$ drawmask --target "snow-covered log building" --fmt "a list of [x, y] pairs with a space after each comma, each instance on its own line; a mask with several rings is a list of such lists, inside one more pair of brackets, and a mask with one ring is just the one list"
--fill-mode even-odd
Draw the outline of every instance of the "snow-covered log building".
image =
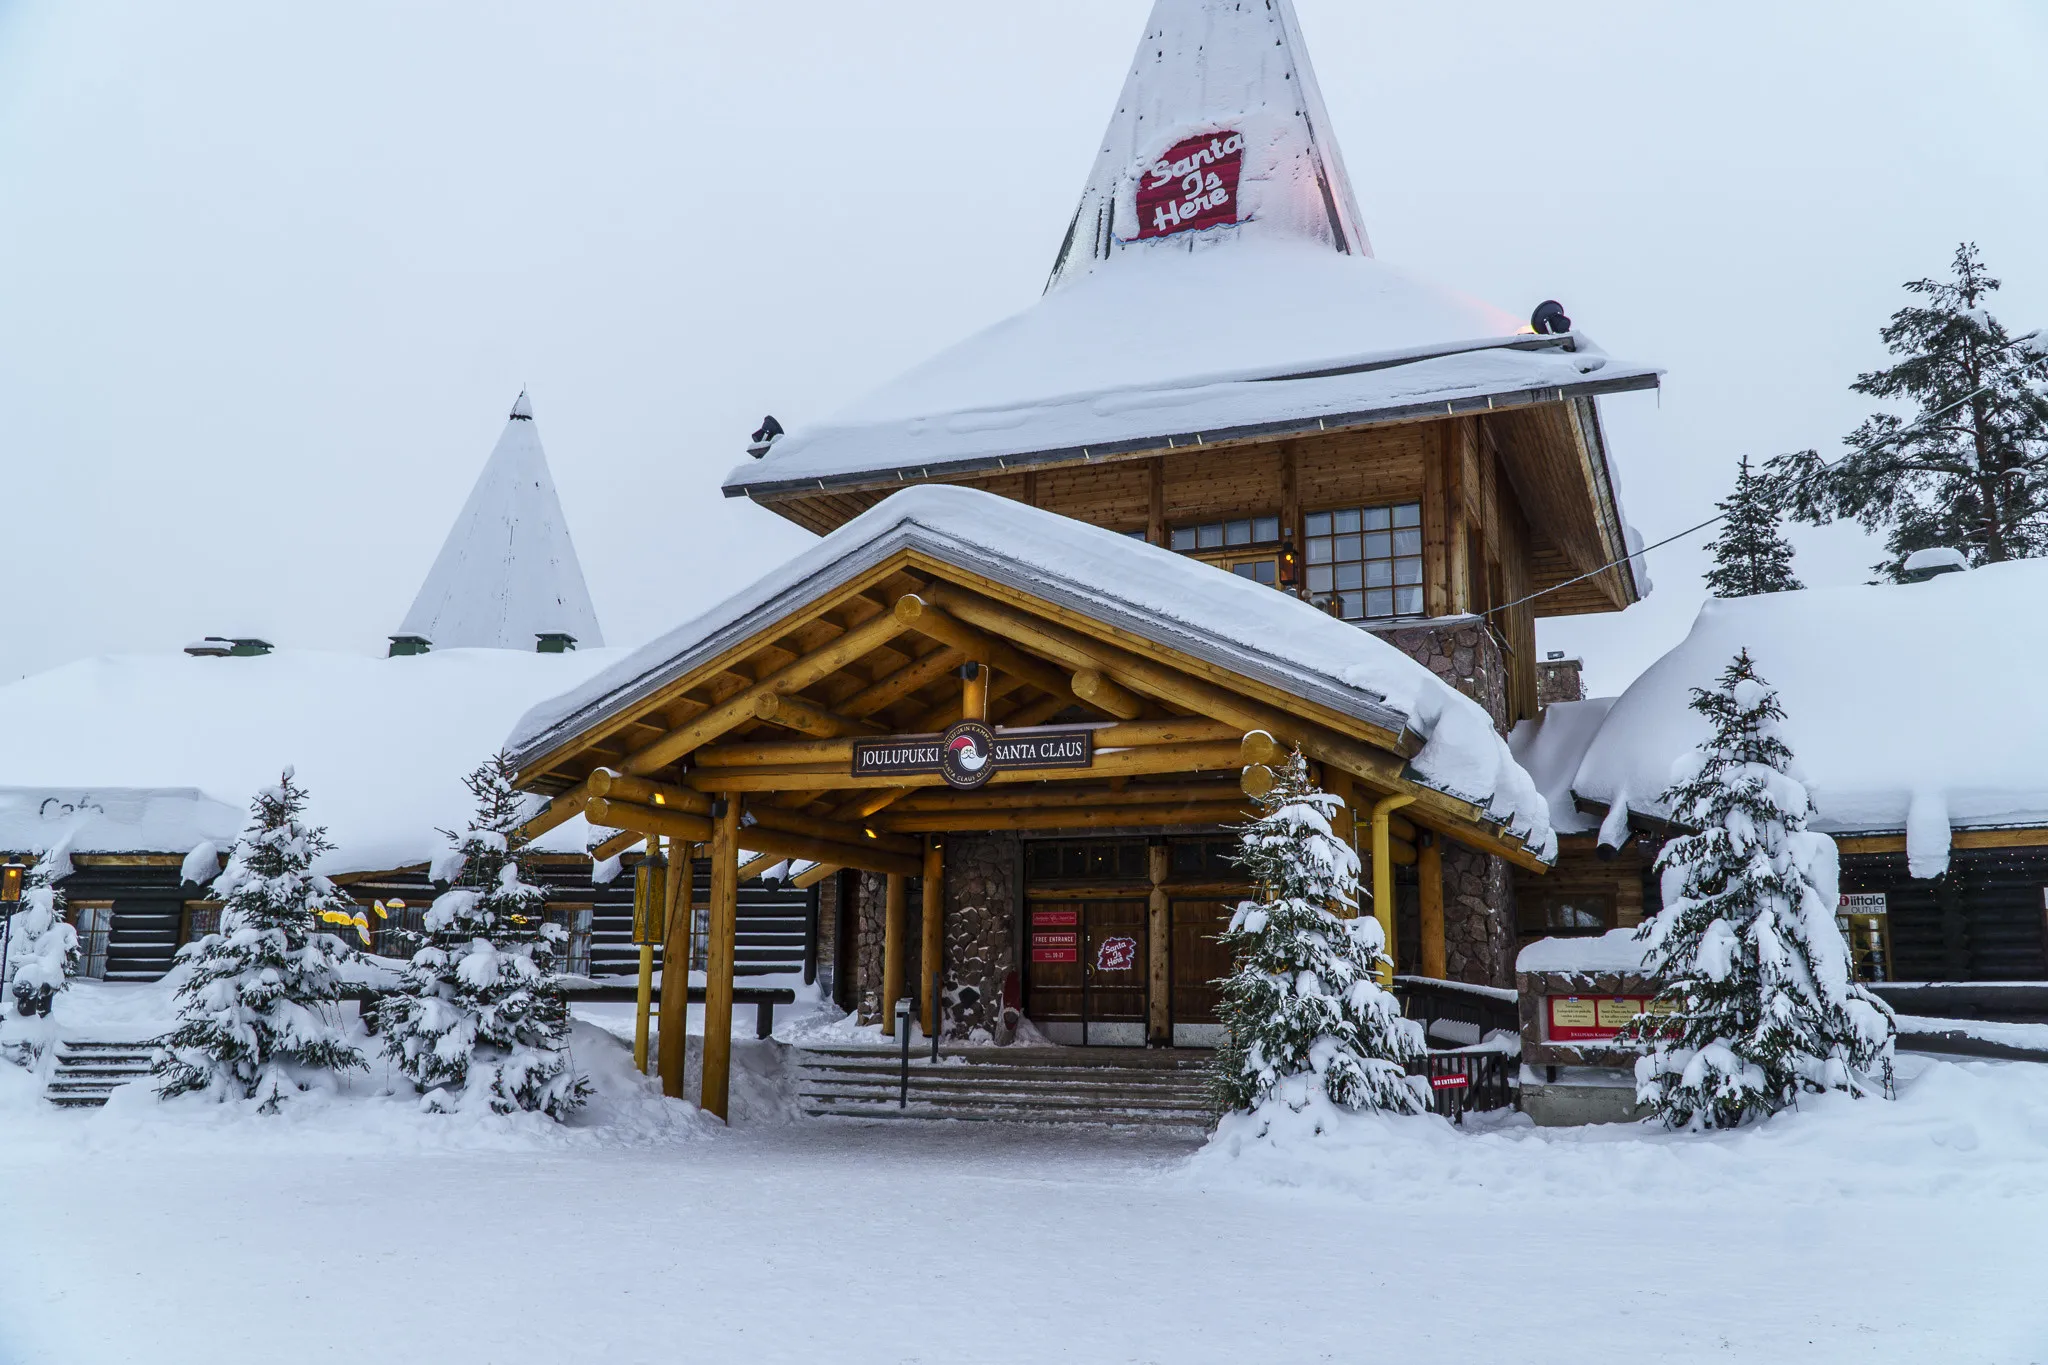
[[1812, 827], [1833, 835], [1840, 850], [1843, 909], [1860, 972], [1876, 981], [1984, 981], [2048, 980], [2048, 727], [2039, 693], [2048, 647], [2036, 622], [2048, 593], [2048, 561], [2030, 559], [1941, 574], [1923, 582], [1796, 591], [1706, 602], [1686, 639], [1616, 697], [1554, 705], [1512, 737], [1519, 758], [1545, 792], [1563, 849], [1555, 874], [1520, 888], [1523, 936], [1593, 933], [1633, 923], [1660, 903], [1649, 863], [1669, 828], [1661, 799], [1677, 764], [1705, 735], [1705, 721], [1687, 706], [1692, 688], [1706, 686], [1744, 648], [1785, 706], [1784, 736], [1816, 807]]
[[[1347, 805], [1403, 970], [1505, 986], [1511, 971], [1511, 865], [1540, 873], [1553, 853], [1546, 809], [1503, 744], [1509, 726], [1536, 713], [1535, 615], [1621, 610], [1644, 594], [1596, 406], [1600, 395], [1656, 386], [1657, 372], [1607, 357], [1540, 293], [1505, 314], [1375, 259], [1289, 0], [1158, 0], [1042, 298], [832, 417], [763, 429], [724, 487], [826, 537], [812, 551], [525, 719], [512, 737], [523, 784], [555, 797], [549, 813], [713, 843], [722, 868], [735, 841], [818, 861], [843, 1002], [871, 1022], [914, 996], [928, 1030], [1002, 1038], [1025, 1021], [1058, 1043], [1201, 1043], [1215, 1034], [1216, 929], [1244, 887], [1228, 857], [1244, 794], [1278, 747], [1300, 746]], [[712, 930], [713, 990], [724, 931]]]
[[[84, 659], [0, 688], [0, 727], [10, 736], [0, 783], [0, 852], [30, 860], [53, 856], [70, 868], [60, 883], [81, 938], [85, 974], [112, 980], [151, 981], [166, 973], [178, 946], [211, 930], [219, 912], [206, 887], [248, 819], [248, 800], [291, 765], [312, 797], [309, 813], [335, 844], [317, 866], [363, 901], [405, 902], [393, 919], [368, 919], [376, 933], [414, 921], [434, 894], [425, 867], [444, 842], [439, 831], [464, 828], [473, 807], [463, 776], [499, 749], [507, 731], [530, 706], [598, 674], [624, 652], [594, 648], [600, 632], [524, 394], [386, 656], [270, 647], [265, 641], [212, 639], [168, 655], [118, 655]], [[538, 874], [550, 889], [548, 913], [570, 932], [567, 967], [577, 973], [631, 972], [638, 962], [630, 943], [632, 876], [595, 883], [589, 844], [609, 859], [629, 844], [575, 820], [539, 840]], [[801, 966], [809, 921], [805, 895], [752, 886], [746, 900], [770, 952], [745, 966]]]

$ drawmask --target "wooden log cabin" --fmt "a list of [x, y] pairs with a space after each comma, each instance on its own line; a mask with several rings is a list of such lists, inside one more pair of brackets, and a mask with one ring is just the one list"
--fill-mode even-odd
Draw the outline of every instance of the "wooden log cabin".
[[[826, 537], [791, 564], [527, 719], [512, 741], [524, 785], [553, 799], [532, 830], [576, 816], [710, 852], [710, 999], [702, 1104], [725, 1112], [730, 922], [737, 846], [815, 861], [842, 1001], [872, 1024], [911, 997], [927, 1033], [1001, 1041], [1032, 1030], [1057, 1043], [1191, 1045], [1214, 1039], [1218, 928], [1242, 892], [1227, 851], [1261, 773], [1297, 745], [1334, 792], [1371, 867], [1372, 903], [1405, 970], [1505, 985], [1511, 968], [1511, 866], [1542, 873], [1554, 852], [1545, 810], [1501, 737], [1536, 708], [1535, 616], [1623, 608], [1641, 596], [1596, 404], [1600, 395], [1655, 386], [1657, 372], [1607, 358], [1549, 302], [1528, 322], [1424, 284], [1374, 258], [1288, 1], [1158, 0], [1043, 298], [831, 418], [787, 432], [771, 418], [724, 487]], [[682, 1039], [662, 1037], [663, 1084], [681, 1094]], [[957, 747], [998, 769], [985, 783], [948, 768]], [[687, 931], [680, 888], [670, 895], [670, 953]]]
[[[1542, 878], [1517, 878], [1524, 937], [1597, 933], [1635, 923], [1662, 905], [1653, 859], [1675, 830], [1662, 799], [1675, 764], [1707, 734], [1704, 721], [1688, 707], [1693, 687], [1710, 686], [1739, 650], [1747, 650], [1787, 712], [1781, 731], [1814, 803], [1810, 826], [1833, 837], [1840, 857], [1840, 920], [1860, 977], [1877, 983], [1967, 983], [1944, 998], [1923, 985], [1891, 996], [1907, 1013], [2048, 1013], [2048, 812], [2037, 679], [2048, 658], [2038, 631], [2025, 628], [2048, 589], [2048, 561], [2024, 559], [1902, 584], [1841, 586], [1706, 602], [1686, 638], [1615, 697], [1556, 704], [1512, 738], [1519, 758], [1546, 793], [1561, 843], [1556, 867]], [[1921, 726], [1900, 725], [1908, 712], [1919, 712]]]

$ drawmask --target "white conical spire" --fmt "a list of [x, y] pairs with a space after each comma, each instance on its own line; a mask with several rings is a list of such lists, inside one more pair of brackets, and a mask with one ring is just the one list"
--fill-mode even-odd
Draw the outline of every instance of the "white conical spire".
[[1047, 288], [1056, 288], [1129, 250], [1188, 249], [1239, 238], [1309, 240], [1341, 253], [1372, 254], [1290, 0], [1157, 0]]
[[506, 426], [403, 623], [400, 634], [423, 636], [437, 649], [475, 647], [533, 650], [540, 633], [566, 633], [584, 647], [602, 646], [601, 633], [532, 416], [530, 401], [523, 390], [513, 407]]

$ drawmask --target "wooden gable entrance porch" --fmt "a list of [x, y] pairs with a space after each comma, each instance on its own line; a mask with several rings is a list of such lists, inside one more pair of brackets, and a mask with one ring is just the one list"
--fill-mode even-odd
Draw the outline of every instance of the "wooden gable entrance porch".
[[[527, 828], [535, 834], [579, 814], [658, 850], [667, 840], [670, 869], [686, 867], [693, 852], [711, 859], [702, 1107], [724, 1117], [729, 1085], [735, 906], [739, 880], [787, 858], [816, 863], [799, 881], [814, 882], [846, 867], [884, 880], [882, 1000], [893, 1002], [943, 968], [946, 836], [994, 831], [1128, 834], [1155, 841], [1238, 823], [1273, 764], [1298, 747], [1323, 785], [1347, 801], [1341, 832], [1369, 850], [1378, 914], [1390, 913], [1392, 866], [1412, 861], [1423, 875], [1423, 973], [1444, 974], [1440, 881], [1431, 936], [1431, 869], [1446, 838], [1536, 869], [1544, 863], [1477, 806], [1411, 780], [1403, 768], [1423, 742], [1201, 656], [915, 549], [904, 549], [768, 621], [644, 695], [615, 706], [522, 761], [519, 785], [554, 798]], [[1087, 727], [1093, 748], [1086, 766], [1003, 768], [974, 790], [955, 789], [939, 771], [855, 772], [855, 744], [874, 737], [930, 737], [964, 719], [983, 720], [1000, 740], [1055, 725]], [[1172, 1017], [1173, 879], [1148, 872], [1142, 916], [1130, 915], [1143, 984], [1120, 981], [1152, 1034]], [[658, 1064], [666, 1094], [682, 1095], [685, 974], [664, 974]], [[667, 878], [665, 960], [688, 962], [692, 918], [682, 875]], [[913, 882], [923, 909], [919, 943], [906, 941]], [[937, 1001], [923, 991], [925, 1032], [938, 1030]]]

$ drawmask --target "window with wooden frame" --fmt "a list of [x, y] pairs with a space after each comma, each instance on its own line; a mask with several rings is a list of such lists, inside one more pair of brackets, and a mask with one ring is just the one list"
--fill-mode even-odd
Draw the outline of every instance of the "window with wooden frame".
[[560, 926], [567, 936], [556, 942], [557, 970], [567, 975], [588, 976], [591, 970], [591, 948], [594, 911], [590, 904], [566, 903], [548, 903], [544, 912], [546, 922]]
[[1608, 892], [1549, 890], [1517, 892], [1518, 933], [1521, 938], [1598, 936], [1617, 926], [1615, 896]]
[[195, 942], [219, 931], [220, 916], [223, 902], [216, 900], [184, 901], [180, 944]]
[[1424, 615], [1421, 503], [1411, 502], [1385, 506], [1334, 509], [1312, 512], [1305, 518], [1306, 585], [1309, 599], [1346, 620], [1378, 620]]
[[1169, 534], [1169, 548], [1199, 558], [1231, 573], [1271, 587], [1280, 588], [1280, 559], [1283, 535], [1279, 516], [1260, 516], [1173, 527]]
[[68, 902], [65, 908], [65, 917], [77, 933], [80, 956], [77, 975], [101, 981], [106, 976], [113, 907], [112, 901], [73, 901]]

